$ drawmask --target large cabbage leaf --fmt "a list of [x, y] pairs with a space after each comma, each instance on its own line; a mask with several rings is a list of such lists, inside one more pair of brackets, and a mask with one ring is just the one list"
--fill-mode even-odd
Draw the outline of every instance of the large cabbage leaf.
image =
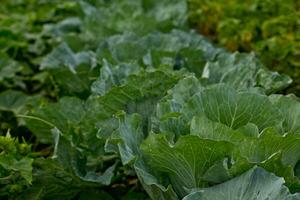
[[269, 199], [276, 200], [296, 200], [300, 198], [299, 194], [291, 194], [288, 190], [284, 185], [284, 180], [269, 173], [261, 168], [253, 168], [240, 176], [233, 179], [229, 181], [213, 187], [201, 189], [198, 191], [192, 193], [184, 198], [184, 200], [208, 200], [219, 199], [230, 200], [228, 199], [237, 200], [248, 200], [252, 199], [261, 200], [265, 200]]

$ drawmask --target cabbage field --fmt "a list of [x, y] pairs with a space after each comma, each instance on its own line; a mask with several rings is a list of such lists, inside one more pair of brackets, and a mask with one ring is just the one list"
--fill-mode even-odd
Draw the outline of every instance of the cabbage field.
[[0, 0], [0, 200], [211, 200], [300, 200], [300, 104], [299, 100], [300, 90], [300, 3], [296, 0], [88, 0]]

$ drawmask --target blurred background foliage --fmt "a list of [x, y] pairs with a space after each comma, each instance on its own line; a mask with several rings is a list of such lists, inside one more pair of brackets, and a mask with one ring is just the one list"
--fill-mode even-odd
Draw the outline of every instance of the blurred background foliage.
[[293, 92], [300, 96], [300, 1], [296, 0], [205, 0], [189, 0], [189, 21], [190, 25], [201, 33], [209, 37], [213, 41], [218, 44], [223, 45], [232, 51], [255, 51], [266, 66], [278, 72], [287, 74], [292, 77], [294, 82], [287, 90], [288, 93]]

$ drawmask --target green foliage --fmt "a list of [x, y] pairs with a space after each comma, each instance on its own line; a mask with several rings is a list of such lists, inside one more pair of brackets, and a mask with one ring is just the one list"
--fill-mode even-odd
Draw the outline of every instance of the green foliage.
[[[268, 194], [275, 198], [299, 199], [299, 195], [290, 193], [300, 191], [299, 172], [299, 129], [300, 106], [296, 96], [275, 95], [291, 83], [290, 77], [268, 70], [253, 53], [231, 53], [222, 48], [216, 47], [201, 35], [187, 29], [187, 4], [185, 0], [176, 1], [166, 0], [157, 1], [143, 0], [81, 0], [75, 1], [19, 0], [5, 1], [1, 2], [0, 29], [0, 70], [0, 199], [46, 199], [70, 200], [77, 199], [191, 199], [206, 196], [217, 199], [224, 194], [224, 199], [231, 199], [222, 191], [235, 185], [240, 186], [234, 195], [244, 192], [245, 197], [254, 198], [253, 192], [261, 193], [260, 199], [265, 199]], [[269, 194], [273, 189], [281, 192]]]
[[233, 51], [255, 51], [261, 60], [265, 65], [273, 70], [286, 74], [292, 77], [294, 84], [289, 88], [288, 92], [293, 92], [299, 95], [300, 65], [299, 58], [300, 54], [300, 38], [299, 25], [300, 17], [299, 12], [300, 6], [299, 1], [295, 0], [266, 0], [268, 1], [252, 0], [189, 0], [189, 23], [203, 34], [208, 36], [215, 42], [225, 46]]
[[218, 185], [210, 188], [206, 188], [198, 191], [196, 191], [184, 198], [184, 200], [191, 200], [198, 199], [196, 200], [209, 199], [241, 199], [257, 199], [257, 200], [270, 198], [276, 200], [282, 200], [280, 199], [290, 200], [299, 199], [299, 194], [290, 194], [285, 186], [283, 186], [284, 182], [283, 180], [273, 175], [266, 172], [260, 168], [253, 168], [246, 173], [223, 184]]
[[[119, 151], [123, 164], [132, 163], [144, 187], [152, 199], [173, 199], [202, 197], [203, 188], [220, 190], [220, 194], [214, 195], [225, 195], [226, 199], [230, 199], [228, 195], [236, 195], [232, 193], [225, 194], [221, 192], [232, 184], [240, 184], [234, 181], [242, 182], [243, 177], [252, 175], [251, 168], [258, 166], [265, 169], [255, 173], [262, 173], [267, 177], [276, 177], [264, 171], [271, 172], [283, 178], [286, 185], [294, 192], [299, 191], [300, 182], [297, 169], [300, 158], [299, 149], [299, 132], [292, 116], [300, 114], [295, 112], [300, 106], [292, 97], [278, 96], [267, 96], [256, 91], [242, 90], [236, 90], [227, 85], [221, 84], [203, 87], [194, 77], [188, 77], [177, 84], [166, 97], [158, 103], [156, 113], [152, 118], [149, 131], [142, 130], [142, 118], [136, 115], [121, 116], [119, 128], [109, 139], [106, 146], [108, 150]], [[280, 194], [274, 193], [274, 198], [300, 199], [298, 195], [290, 195], [285, 186]], [[294, 106], [294, 112], [285, 109], [286, 106]], [[247, 196], [254, 194], [248, 191], [243, 194]], [[263, 192], [268, 192], [268, 188], [262, 188]], [[249, 185], [256, 184], [256, 178]], [[183, 92], [177, 88], [187, 88]], [[232, 179], [240, 174], [241, 178]], [[199, 188], [199, 192], [191, 193]], [[267, 199], [263, 195], [261, 199]], [[260, 181], [264, 181], [263, 177]]]
[[32, 172], [33, 166], [32, 168], [33, 159], [30, 145], [26, 143], [19, 143], [15, 138], [11, 137], [9, 132], [4, 136], [0, 136], [0, 195], [3, 199], [8, 196], [20, 195], [22, 191], [28, 188], [32, 182]]

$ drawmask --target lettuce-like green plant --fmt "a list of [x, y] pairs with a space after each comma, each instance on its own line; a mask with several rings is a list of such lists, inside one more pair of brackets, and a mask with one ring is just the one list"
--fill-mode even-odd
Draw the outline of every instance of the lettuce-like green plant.
[[[300, 104], [296, 98], [292, 96], [273, 95], [268, 96], [261, 92], [241, 89], [235, 89], [230, 86], [222, 84], [203, 86], [194, 76], [183, 79], [158, 103], [156, 113], [152, 118], [150, 128], [145, 131], [142, 127], [142, 121], [140, 115], [121, 115], [119, 129], [107, 140], [106, 150], [119, 152], [124, 164], [132, 163], [144, 187], [152, 199], [186, 199], [198, 197], [205, 198], [205, 192], [217, 187], [221, 191], [238, 181], [242, 182], [244, 177], [251, 176], [257, 176], [256, 173], [261, 173], [270, 179], [276, 179], [271, 173], [284, 178], [286, 186], [293, 192], [299, 192], [299, 184], [298, 171], [300, 156], [299, 152], [300, 142], [298, 120]], [[275, 199], [299, 199], [299, 195], [291, 195], [285, 186], [280, 186], [282, 193], [273, 193]], [[216, 199], [222, 195], [227, 198], [232, 194], [232, 198], [243, 198], [238, 196], [238, 192], [228, 194], [220, 192], [215, 194]], [[261, 196], [257, 194], [257, 198], [266, 199], [268, 195], [268, 188], [261, 188]], [[245, 191], [244, 197], [254, 195], [249, 191]], [[257, 184], [254, 179], [250, 184]], [[263, 169], [254, 169], [258, 166]], [[196, 189], [200, 192], [193, 193]], [[267, 181], [263, 177], [261, 181]], [[272, 186], [271, 182], [268, 187]]]
[[[4, 40], [0, 39], [0, 69], [0, 128], [6, 131], [10, 126], [12, 135], [0, 136], [0, 197], [7, 199], [63, 199], [146, 199], [145, 190], [152, 199], [188, 199], [209, 197], [218, 199], [228, 187], [244, 182], [233, 197], [243, 192], [244, 197], [263, 199], [270, 194], [275, 198], [299, 198], [298, 194], [292, 194], [288, 191], [299, 192], [299, 105], [297, 98], [293, 96], [270, 95], [287, 87], [292, 82], [289, 77], [267, 69], [253, 53], [231, 53], [222, 48], [216, 47], [196, 32], [187, 30], [187, 4], [185, 0], [176, 1], [124, 0], [109, 1], [105, 0], [52, 1], [19, 0], [5, 1], [0, 10], [7, 14], [11, 13], [11, 20], [0, 14], [0, 28], [4, 24], [9, 30], [0, 31], [0, 35], [5, 35]], [[20, 18], [26, 21], [26, 27], [14, 21]], [[25, 138], [26, 142], [18, 142], [16, 138]], [[210, 194], [213, 187], [217, 193]]]

